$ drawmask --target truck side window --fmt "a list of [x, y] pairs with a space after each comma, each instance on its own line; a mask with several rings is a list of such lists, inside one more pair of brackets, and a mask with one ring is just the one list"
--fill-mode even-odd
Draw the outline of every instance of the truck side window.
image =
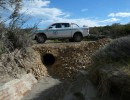
[[53, 24], [50, 28], [52, 27], [52, 29], [55, 28], [61, 28], [61, 24], [57, 23], [58, 24]]
[[61, 28], [61, 24], [56, 24], [56, 28]]
[[54, 24], [50, 26], [49, 29], [53, 29], [56, 28], [56, 24]]
[[78, 28], [80, 27], [76, 24], [72, 24], [73, 28]]
[[71, 27], [70, 26], [70, 24], [68, 23], [62, 23], [62, 27], [65, 28]]

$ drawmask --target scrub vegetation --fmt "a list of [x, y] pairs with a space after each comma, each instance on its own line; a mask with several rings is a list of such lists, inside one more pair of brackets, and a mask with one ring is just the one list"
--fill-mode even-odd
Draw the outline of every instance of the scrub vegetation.
[[109, 44], [105, 47], [101, 49], [94, 54], [92, 58], [93, 62], [93, 64], [91, 66], [91, 70], [90, 70], [92, 81], [99, 86], [99, 93], [101, 96], [105, 96], [112, 93], [117, 95], [118, 93], [118, 97], [122, 100], [129, 100], [129, 95], [130, 91], [129, 87], [130, 77], [130, 42], [130, 37], [124, 37], [115, 40]]
[[6, 19], [2, 16], [0, 16], [0, 54], [14, 51], [16, 49], [22, 49], [27, 47], [31, 45], [32, 44], [31, 39], [30, 40], [28, 34], [31, 33], [32, 29], [33, 28], [24, 29], [22, 28], [24, 24], [27, 20], [23, 14], [20, 14], [20, 10], [22, 6], [22, 0], [0, 0], [0, 10], [3, 11], [8, 12], [10, 7], [13, 11], [12, 12]]
[[99, 35], [99, 37], [103, 36], [108, 37], [113, 39], [126, 36], [130, 35], [130, 23], [123, 25], [122, 25], [119, 23], [113, 23], [115, 24], [105, 26], [97, 27], [91, 27], [90, 30], [90, 34], [93, 34], [95, 36], [96, 34], [97, 38]]

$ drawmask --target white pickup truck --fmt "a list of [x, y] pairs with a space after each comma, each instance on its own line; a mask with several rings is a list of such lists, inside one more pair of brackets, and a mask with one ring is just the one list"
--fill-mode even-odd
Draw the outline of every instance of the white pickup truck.
[[70, 41], [79, 42], [84, 38], [82, 37], [85, 37], [89, 35], [89, 29], [88, 27], [84, 27], [80, 28], [77, 24], [71, 23], [55, 23], [49, 26], [49, 27], [44, 30], [40, 30], [36, 31], [34, 35], [33, 34], [33, 39], [34, 39], [39, 43], [43, 43], [48, 39], [64, 39], [66, 38], [70, 40]]

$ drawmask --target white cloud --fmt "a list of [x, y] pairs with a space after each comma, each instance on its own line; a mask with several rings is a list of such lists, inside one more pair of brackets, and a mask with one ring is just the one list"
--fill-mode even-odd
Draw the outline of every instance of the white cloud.
[[[121, 19], [113, 18], [112, 18], [104, 20], [94, 20], [96, 19], [92, 20], [87, 18], [71, 18], [73, 17], [69, 14], [71, 13], [64, 12], [60, 9], [58, 8], [54, 8], [50, 7], [50, 5], [51, 1], [49, 0], [36, 0], [30, 1], [24, 0], [23, 6], [22, 13], [25, 12], [26, 12], [25, 14], [30, 16], [34, 18], [38, 18], [42, 20], [40, 24], [40, 26], [46, 26], [53, 23], [60, 22], [67, 22], [76, 23], [80, 26], [86, 25], [92, 27], [92, 26], [96, 26], [105, 25], [107, 22], [107, 24], [118, 21]], [[80, 11], [84, 12], [88, 10], [89, 9], [83, 9]]]
[[69, 14], [67, 14], [63, 17], [66, 18], [72, 16]]
[[[111, 16], [112, 18], [104, 20], [95, 19], [93, 20], [86, 18], [88, 17], [84, 18], [72, 18], [71, 14], [67, 12], [65, 12], [62, 10], [58, 8], [52, 7], [54, 8], [50, 7], [50, 5], [51, 1], [49, 0], [23, 0], [23, 8], [21, 9], [21, 13], [23, 13], [27, 16], [32, 17], [30, 18], [35, 19], [30, 21], [29, 20], [29, 24], [34, 24], [36, 20], [40, 20], [40, 26], [44, 27], [52, 23], [59, 22], [69, 22], [76, 23], [80, 26], [85, 25], [92, 27], [93, 26], [99, 26], [109, 24], [113, 22], [119, 21], [121, 19], [118, 19], [112, 16], [118, 16], [123, 14], [121, 13], [115, 13], [117, 14], [113, 13], [109, 14], [110, 18]], [[5, 12], [1, 12], [0, 14], [4, 15], [5, 16], [9, 15], [9, 13]], [[89, 9], [83, 9], [80, 11], [84, 12], [88, 10]]]
[[[79, 24], [80, 26], [83, 25], [93, 26], [97, 26], [99, 24], [96, 21], [90, 20], [86, 18], [82, 18], [74, 19], [69, 17], [71, 17], [70, 13], [64, 12], [60, 9], [58, 8], [53, 8], [49, 7], [49, 6], [51, 2], [50, 0], [32, 0], [34, 1], [27, 0], [29, 1], [25, 0], [24, 0], [23, 5], [23, 7], [21, 13], [25, 13], [25, 14], [34, 18], [38, 18], [43, 20], [42, 21], [41, 24], [43, 25], [47, 25], [51, 23], [58, 22], [73, 22]], [[82, 11], [87, 11], [87, 9], [82, 9]]]
[[26, 15], [27, 13], [27, 15], [39, 18], [54, 18], [60, 16], [66, 16], [67, 15], [68, 17], [68, 14], [62, 12], [60, 9], [56, 8], [49, 8], [50, 1], [48, 0], [43, 0], [45, 1], [41, 0], [32, 0], [34, 1], [27, 0], [29, 1], [25, 0], [24, 0], [23, 5], [23, 9], [22, 7], [21, 13], [24, 13], [24, 11]]
[[104, 23], [108, 22], [109, 23], [116, 22], [120, 20], [121, 19], [115, 18], [111, 18], [109, 19], [108, 19], [100, 21], [98, 22]]
[[57, 19], [49, 20], [43, 20], [42, 23], [47, 24], [49, 24], [59, 22], [69, 22], [78, 24], [79, 26], [88, 25], [89, 27], [94, 26], [99, 26], [98, 21], [94, 20], [90, 20], [86, 18], [73, 19], [69, 18], [55, 18]]
[[85, 12], [89, 10], [88, 9], [82, 9], [81, 12]]
[[121, 12], [117, 13], [111, 13], [107, 16], [112, 17], [130, 17], [130, 12]]
[[23, 0], [23, 3], [24, 7], [28, 7], [26, 8], [33, 7], [39, 8], [43, 7], [47, 7], [50, 3], [50, 1], [48, 0], [43, 0], [45, 1], [41, 0]]

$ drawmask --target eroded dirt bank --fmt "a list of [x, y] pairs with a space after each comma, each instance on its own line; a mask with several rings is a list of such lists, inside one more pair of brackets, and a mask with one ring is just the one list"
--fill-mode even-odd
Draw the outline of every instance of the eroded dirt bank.
[[75, 75], [78, 71], [79, 70], [83, 69], [87, 69], [88, 67], [91, 63], [91, 55], [97, 50], [99, 50], [99, 48], [104, 48], [102, 47], [110, 42], [110, 40], [108, 39], [101, 39], [103, 40], [95, 41], [85, 41], [77, 43], [52, 43], [40, 44], [36, 44], [32, 47], [28, 48], [26, 48], [23, 50], [15, 50], [14, 52], [7, 54], [5, 54], [1, 55], [0, 62], [0, 76], [1, 82], [5, 83], [4, 82], [8, 81], [8, 76], [10, 80], [11, 79], [15, 78], [14, 79], [18, 78], [24, 73], [30, 73], [34, 74], [37, 79], [39, 79], [43, 76], [48, 76], [48, 75], [62, 79], [73, 79]]
[[[56, 43], [36, 44], [32, 46], [32, 47], [21, 50], [16, 50], [12, 53], [8, 54], [3, 54], [1, 57], [0, 63], [1, 73], [1, 82], [3, 83], [8, 82], [7, 77], [12, 80], [12, 79], [16, 79], [21, 77], [23, 74], [28, 73], [32, 73], [35, 77], [35, 78], [40, 80], [43, 76], [45, 77], [50, 76], [54, 79], [55, 78], [58, 78], [61, 83], [54, 88], [56, 88], [55, 93], [50, 92], [49, 91], [47, 95], [45, 92], [45, 96], [49, 98], [50, 93], [51, 94], [60, 98], [64, 99], [65, 100], [70, 100], [67, 98], [71, 98], [73, 96], [81, 95], [83, 95], [78, 92], [84, 92], [85, 90], [90, 91], [88, 90], [87, 89], [86, 85], [82, 86], [81, 85], [80, 83], [85, 83], [80, 81], [73, 82], [71, 81], [80, 80], [78, 79], [77, 78], [77, 73], [81, 70], [87, 70], [88, 68], [91, 64], [91, 57], [95, 52], [101, 48], [103, 48], [106, 44], [110, 43], [111, 40], [107, 39], [100, 39], [102, 40], [94, 41], [85, 41], [77, 43]], [[80, 87], [73, 90], [75, 91], [70, 92], [68, 92], [72, 90], [76, 87], [72, 87], [75, 83], [77, 84], [79, 83], [78, 87]], [[59, 94], [54, 94], [58, 91], [59, 87], [61, 89], [61, 93], [60, 97], [59, 96]], [[90, 95], [89, 94], [90, 97], [84, 97], [86, 98], [90, 98], [92, 96]], [[93, 93], [92, 94], [94, 93], [93, 87], [92, 85], [92, 89]], [[54, 86], [51, 83], [50, 86]], [[49, 99], [44, 99], [47, 100], [51, 100]], [[55, 80], [54, 80], [54, 84], [55, 84]], [[85, 84], [87, 84], [86, 81]], [[90, 86], [91, 88], [91, 83]], [[56, 100], [58, 99], [53, 99]]]
[[[44, 64], [46, 69], [47, 74], [51, 76], [60, 78], [61, 79], [74, 79], [75, 75], [79, 70], [83, 70], [88, 68], [91, 63], [91, 55], [94, 54], [95, 51], [99, 50], [99, 49], [104, 47], [106, 44], [110, 43], [110, 40], [108, 39], [104, 39], [97, 41], [93, 41], [89, 42], [85, 41], [78, 43], [53, 43], [41, 44], [37, 45], [37, 44], [32, 47], [35, 51], [36, 52], [39, 54], [38, 57], [40, 56], [41, 58], [42, 59], [38, 61], [42, 63], [40, 64]], [[34, 72], [35, 76], [39, 78], [39, 77], [44, 75], [46, 73], [40, 73], [38, 70], [41, 70], [43, 66], [39, 66], [38, 69], [36, 68], [32, 68], [38, 71]], [[51, 62], [50, 60], [51, 58]], [[37, 72], [39, 73], [36, 73]]]

